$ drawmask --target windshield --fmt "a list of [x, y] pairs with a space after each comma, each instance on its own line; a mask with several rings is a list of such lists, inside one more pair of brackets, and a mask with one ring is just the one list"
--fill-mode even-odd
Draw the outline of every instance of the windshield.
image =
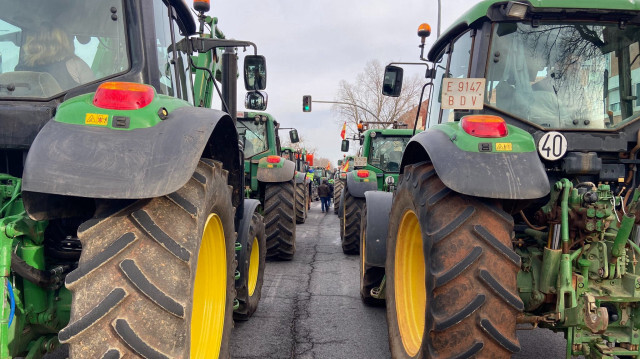
[[0, 98], [50, 98], [82, 84], [121, 73], [130, 67], [127, 55], [122, 0], [67, 0], [63, 1], [9, 0], [0, 0], [0, 81]]
[[402, 154], [404, 150], [411, 138], [410, 136], [398, 137], [400, 136], [384, 136], [379, 134], [375, 137], [371, 138], [371, 146], [367, 160], [370, 165], [380, 168], [385, 172], [399, 172], [402, 158]]
[[249, 158], [259, 153], [266, 151], [268, 148], [267, 144], [266, 129], [267, 122], [261, 121], [255, 121], [252, 119], [242, 119], [238, 118], [237, 128], [240, 136], [240, 141], [244, 142], [244, 157]]
[[295, 161], [295, 159], [293, 155], [293, 152], [289, 149], [285, 149], [281, 151], [281, 157], [282, 157], [289, 160], [294, 161]]
[[522, 119], [547, 128], [570, 129], [605, 129], [618, 127], [637, 117], [640, 111], [640, 66], [639, 51], [640, 29], [636, 26], [627, 26], [622, 29], [615, 25], [593, 25], [582, 23], [543, 24], [533, 27], [529, 24], [502, 23], [494, 25], [491, 50], [488, 58], [487, 88], [485, 102]]

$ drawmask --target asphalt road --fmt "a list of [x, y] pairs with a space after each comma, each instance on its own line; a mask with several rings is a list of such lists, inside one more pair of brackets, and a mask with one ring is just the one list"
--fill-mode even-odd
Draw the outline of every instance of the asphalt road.
[[[339, 236], [339, 221], [332, 211], [327, 214], [321, 213], [319, 202], [313, 202], [307, 222], [296, 227], [296, 254], [291, 262], [267, 262], [261, 301], [255, 315], [248, 322], [237, 322], [232, 335], [231, 352], [233, 358], [254, 359], [289, 358], [312, 359], [370, 359], [390, 357], [384, 308], [374, 308], [363, 305], [359, 296], [359, 261], [357, 256], [347, 256], [342, 253]], [[513, 357], [520, 359], [564, 358], [565, 342], [563, 336], [544, 329], [518, 331], [522, 351]]]

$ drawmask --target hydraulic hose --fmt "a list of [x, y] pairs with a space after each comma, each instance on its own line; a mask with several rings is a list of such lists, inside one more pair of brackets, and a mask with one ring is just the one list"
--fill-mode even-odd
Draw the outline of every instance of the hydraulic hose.
[[10, 305], [10, 312], [8, 324], [8, 327], [12, 327], [11, 326], [15, 313], [15, 298], [13, 288], [10, 281], [7, 278], [7, 287], [9, 295]]
[[12, 252], [11, 259], [11, 269], [15, 272], [20, 276], [35, 284], [40, 287], [45, 288], [49, 288], [53, 286], [57, 280], [54, 276], [52, 276], [49, 272], [40, 270], [33, 267], [28, 264], [21, 258], [17, 254]]

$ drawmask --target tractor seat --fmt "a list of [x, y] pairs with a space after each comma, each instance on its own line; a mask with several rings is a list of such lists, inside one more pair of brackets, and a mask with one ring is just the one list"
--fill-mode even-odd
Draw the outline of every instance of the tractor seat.
[[7, 97], [34, 97], [49, 98], [64, 91], [62, 89], [51, 74], [44, 72], [19, 71], [14, 72], [0, 73], [0, 96]]

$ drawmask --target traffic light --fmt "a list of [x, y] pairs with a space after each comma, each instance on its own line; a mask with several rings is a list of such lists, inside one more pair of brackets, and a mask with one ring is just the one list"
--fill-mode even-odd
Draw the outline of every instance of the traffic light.
[[312, 99], [311, 95], [304, 95], [303, 98], [303, 112], [311, 112], [311, 109]]

